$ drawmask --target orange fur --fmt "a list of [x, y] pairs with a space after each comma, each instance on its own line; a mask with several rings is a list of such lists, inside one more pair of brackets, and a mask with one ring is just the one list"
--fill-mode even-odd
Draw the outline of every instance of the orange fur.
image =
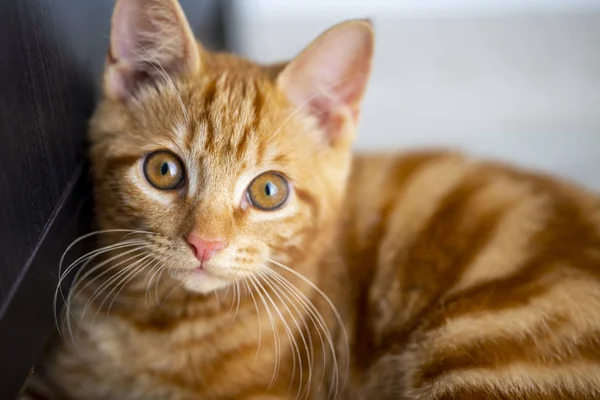
[[[600, 203], [594, 194], [551, 178], [443, 151], [351, 156], [351, 145], [372, 54], [372, 33], [367, 21], [351, 21], [331, 29], [288, 65], [263, 67], [230, 54], [213, 54], [190, 46], [189, 29], [175, 0], [153, 0], [147, 16], [131, 25], [168, 33], [168, 47], [147, 32], [139, 38], [153, 58], [133, 59], [113, 41], [107, 65], [104, 97], [91, 122], [91, 155], [99, 228], [146, 230], [156, 234], [99, 234], [100, 245], [140, 240], [146, 248], [123, 248], [102, 254], [76, 281], [65, 321], [73, 319], [72, 333], [49, 348], [37, 371], [62, 399], [284, 399], [305, 398], [378, 399], [587, 399], [600, 398]], [[139, 162], [147, 152], [168, 148], [182, 159], [188, 177], [184, 190], [161, 193], [145, 183]], [[256, 210], [244, 203], [244, 189], [258, 173], [272, 169], [284, 173], [294, 185], [287, 205], [272, 213]], [[202, 279], [194, 275], [194, 259], [183, 238], [193, 229], [229, 243], [207, 266], [210, 275]], [[137, 0], [118, 0], [113, 26], [129, 27], [119, 20]], [[330, 57], [329, 42], [346, 50]], [[332, 305], [302, 277], [311, 281], [331, 299]]]

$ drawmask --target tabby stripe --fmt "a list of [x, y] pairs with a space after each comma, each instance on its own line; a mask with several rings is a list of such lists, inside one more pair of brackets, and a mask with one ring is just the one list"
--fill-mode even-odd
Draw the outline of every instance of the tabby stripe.
[[[492, 376], [496, 368], [516, 363], [528, 363], [532, 365], [545, 366], [558, 365], [586, 360], [596, 364], [600, 363], [600, 336], [598, 332], [591, 333], [580, 339], [580, 342], [570, 346], [565, 346], [553, 342], [559, 340], [553, 330], [569, 323], [565, 318], [557, 317], [543, 325], [531, 330], [531, 336], [524, 338], [513, 338], [501, 336], [476, 340], [469, 344], [457, 349], [449, 349], [434, 352], [429, 363], [420, 368], [418, 382], [420, 387], [430, 385], [437, 379], [449, 371], [468, 370], [480, 368], [488, 369]], [[569, 348], [563, 350], [564, 346]]]
[[470, 313], [486, 310], [490, 311], [515, 307], [529, 303], [531, 297], [538, 296], [545, 292], [549, 289], [548, 278], [552, 269], [562, 260], [577, 268], [581, 268], [596, 275], [600, 274], [595, 260], [591, 260], [578, 250], [587, 241], [595, 234], [593, 227], [588, 224], [584, 217], [579, 215], [579, 210], [573, 207], [570, 202], [560, 202], [555, 203], [550, 218], [543, 228], [530, 241], [531, 252], [536, 255], [523, 266], [519, 272], [507, 278], [479, 284], [449, 296], [443, 304], [443, 311], [428, 321], [427, 328], [431, 329], [439, 326], [446, 320]]
[[450, 374], [438, 382], [429, 390], [430, 394], [427, 398], [434, 400], [451, 399], [462, 399], [543, 400], [570, 399], [585, 400], [591, 400], [600, 398], [600, 385], [598, 384], [600, 375], [600, 367], [598, 363], [580, 362], [576, 362], [561, 366], [555, 365], [546, 367], [542, 366], [518, 365], [497, 369], [493, 376], [486, 370], [478, 370], [462, 371]]
[[399, 334], [403, 335], [422, 321], [422, 317], [434, 309], [442, 295], [459, 281], [463, 273], [481, 251], [487, 247], [496, 228], [501, 221], [507, 207], [502, 205], [486, 210], [474, 218], [472, 212], [476, 197], [485, 185], [486, 176], [471, 173], [463, 177], [461, 181], [440, 203], [437, 210], [430, 219], [428, 224], [407, 249], [398, 254], [392, 264], [401, 266], [397, 271], [397, 275], [394, 279], [402, 288], [395, 293], [402, 294], [398, 308], [401, 314], [390, 324], [386, 334], [387, 342], [396, 342]]
[[[369, 303], [369, 290], [374, 279], [375, 267], [380, 264], [379, 255], [379, 247], [385, 234], [388, 230], [390, 217], [398, 198], [401, 197], [408, 181], [431, 162], [445, 156], [437, 152], [424, 152], [412, 154], [402, 159], [393, 161], [386, 176], [385, 184], [381, 186], [387, 189], [381, 196], [381, 217], [378, 223], [365, 229], [352, 228], [349, 243], [345, 245], [349, 252], [350, 257], [348, 261], [354, 270], [357, 285], [356, 314], [362, 317], [356, 321], [356, 336], [362, 339], [353, 343], [357, 365], [367, 366], [369, 360], [374, 356], [375, 338], [373, 326], [362, 321], [371, 321], [373, 312]], [[362, 214], [356, 209], [362, 206], [360, 199], [355, 199], [356, 204], [351, 203], [347, 212], [350, 217]], [[368, 173], [369, 169], [362, 165], [364, 160], [356, 157], [353, 167], [353, 171], [364, 171]], [[353, 180], [364, 181], [364, 177], [358, 176], [350, 179], [350, 186]]]
[[116, 171], [128, 168], [132, 165], [140, 161], [141, 154], [129, 154], [127, 155], [115, 156], [107, 158], [105, 166], [105, 171]]
[[207, 86], [204, 93], [204, 107], [206, 111], [206, 118], [202, 119], [205, 124], [203, 148], [206, 153], [214, 153], [216, 149], [215, 144], [216, 128], [214, 124], [215, 118], [219, 113], [219, 111], [213, 109], [218, 106], [216, 101], [217, 97], [217, 92], [221, 89], [217, 86], [221, 86], [225, 76], [217, 81], [211, 81]]
[[[577, 248], [570, 239], [577, 238], [579, 243], [593, 236], [595, 232], [585, 219], [576, 220], [579, 210], [573, 207], [569, 201], [557, 201], [552, 208], [552, 216], [531, 240], [529, 246], [535, 255], [520, 271], [507, 278], [479, 284], [451, 295], [440, 307], [437, 313], [425, 324], [424, 329], [438, 328], [455, 318], [484, 311], [491, 312], [529, 305], [534, 298], [547, 294], [557, 284], [562, 282], [563, 274], [555, 273], [565, 268], [557, 263], [572, 263]], [[501, 337], [493, 336], [472, 340], [462, 347], [450, 346], [445, 349], [436, 351], [428, 357], [429, 361], [421, 367], [414, 379], [414, 387], [426, 387], [444, 374], [449, 374], [455, 371], [476, 368], [490, 368], [505, 364], [527, 361], [547, 363], [565, 361], [565, 357], [569, 359], [585, 359], [592, 358], [596, 364], [599, 360], [598, 350], [590, 351], [598, 342], [597, 332], [590, 335], [582, 342], [568, 348], [569, 357], [560, 352], [560, 347], [545, 354], [539, 350], [544, 338], [562, 337], [558, 332], [558, 326], [573, 322], [555, 315], [554, 319], [544, 320], [541, 326], [531, 327], [527, 337]], [[579, 258], [579, 265], [593, 265], [592, 261]], [[553, 267], [563, 267], [558, 269], [552, 272]], [[545, 329], [546, 335], [538, 329]], [[449, 322], [449, 329], [454, 326]], [[569, 223], [565, 223], [568, 217]]]

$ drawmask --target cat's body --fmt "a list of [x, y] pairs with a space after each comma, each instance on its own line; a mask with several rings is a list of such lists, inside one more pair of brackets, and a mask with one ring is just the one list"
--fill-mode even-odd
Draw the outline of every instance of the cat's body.
[[[406, 154], [356, 157], [335, 240], [321, 256], [305, 258], [323, 269], [316, 282], [338, 306], [349, 330], [351, 370], [346, 390], [339, 392], [344, 399], [447, 399], [590, 399], [600, 397], [599, 332], [600, 287], [598, 266], [600, 261], [600, 209], [597, 197], [543, 177], [468, 159], [454, 153], [418, 152]], [[242, 298], [238, 311], [232, 294], [219, 296], [172, 295], [162, 306], [153, 309], [154, 294], [142, 288], [135, 296], [118, 298], [107, 319], [106, 310], [89, 312], [89, 322], [82, 325], [76, 347], [67, 340], [56, 354], [60, 361], [52, 367], [52, 378], [77, 399], [214, 399], [269, 399], [264, 393], [272, 377], [275, 364], [271, 326], [263, 307], [261, 349], [257, 354], [259, 334], [254, 301]], [[283, 352], [279, 376], [283, 385], [270, 391], [275, 398], [295, 398], [295, 389], [285, 395], [291, 377], [292, 359], [285, 329], [278, 324]], [[320, 381], [323, 371], [316, 361], [313, 380]], [[342, 373], [345, 347], [337, 339]], [[334, 319], [329, 315], [332, 332], [340, 339]], [[326, 398], [327, 392], [321, 389], [321, 395], [312, 392], [311, 399]], [[317, 335], [313, 335], [317, 351], [322, 348]], [[327, 370], [324, 389], [332, 382]], [[325, 317], [330, 309], [321, 304]]]
[[[153, 7], [140, 11], [141, 0], [119, 0], [113, 24], [113, 37], [129, 37], [151, 56], [140, 61], [138, 53], [112, 45], [105, 81], [105, 98], [91, 123], [92, 160], [99, 225], [103, 229], [128, 229], [153, 233], [128, 231], [127, 246], [144, 245], [139, 257], [126, 246], [105, 255], [106, 263], [79, 277], [68, 314], [73, 329], [63, 328], [65, 338], [50, 348], [37, 370], [63, 399], [294, 399], [298, 397], [350, 399], [599, 399], [600, 393], [600, 200], [585, 190], [541, 176], [444, 152], [352, 156], [350, 148], [372, 54], [372, 32], [368, 23], [354, 20], [331, 30], [288, 65], [265, 68], [229, 55], [213, 55], [190, 45], [189, 30], [175, 1], [153, 0]], [[147, 169], [158, 150], [159, 170]], [[257, 176], [268, 183], [253, 191]], [[116, 242], [101, 236], [100, 245]]]

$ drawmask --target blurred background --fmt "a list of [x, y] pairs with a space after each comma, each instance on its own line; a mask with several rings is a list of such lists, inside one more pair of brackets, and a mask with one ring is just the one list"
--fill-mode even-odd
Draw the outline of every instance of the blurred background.
[[600, 0], [246, 0], [233, 0], [229, 5], [226, 20], [228, 48], [258, 61], [268, 62], [292, 57], [321, 32], [336, 23], [349, 18], [371, 18], [375, 24], [377, 43], [374, 70], [365, 102], [357, 146], [359, 150], [445, 146], [465, 149], [477, 155], [492, 157], [550, 171], [600, 189]]

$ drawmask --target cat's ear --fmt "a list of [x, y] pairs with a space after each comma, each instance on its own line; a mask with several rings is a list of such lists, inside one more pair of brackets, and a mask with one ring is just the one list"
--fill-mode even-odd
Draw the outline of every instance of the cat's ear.
[[117, 0], [113, 14], [110, 38], [110, 47], [104, 81], [105, 95], [116, 100], [125, 100], [133, 96], [140, 85], [163, 79], [174, 78], [194, 72], [200, 68], [200, 50], [185, 16], [177, 0]]
[[344, 123], [349, 121], [356, 123], [360, 110], [361, 102], [370, 75], [374, 45], [374, 35], [371, 22], [367, 20], [352, 20], [336, 25], [322, 34], [282, 70], [277, 79], [278, 87], [296, 107], [306, 107], [318, 120], [322, 128], [327, 134], [330, 141], [334, 142], [343, 132]]

